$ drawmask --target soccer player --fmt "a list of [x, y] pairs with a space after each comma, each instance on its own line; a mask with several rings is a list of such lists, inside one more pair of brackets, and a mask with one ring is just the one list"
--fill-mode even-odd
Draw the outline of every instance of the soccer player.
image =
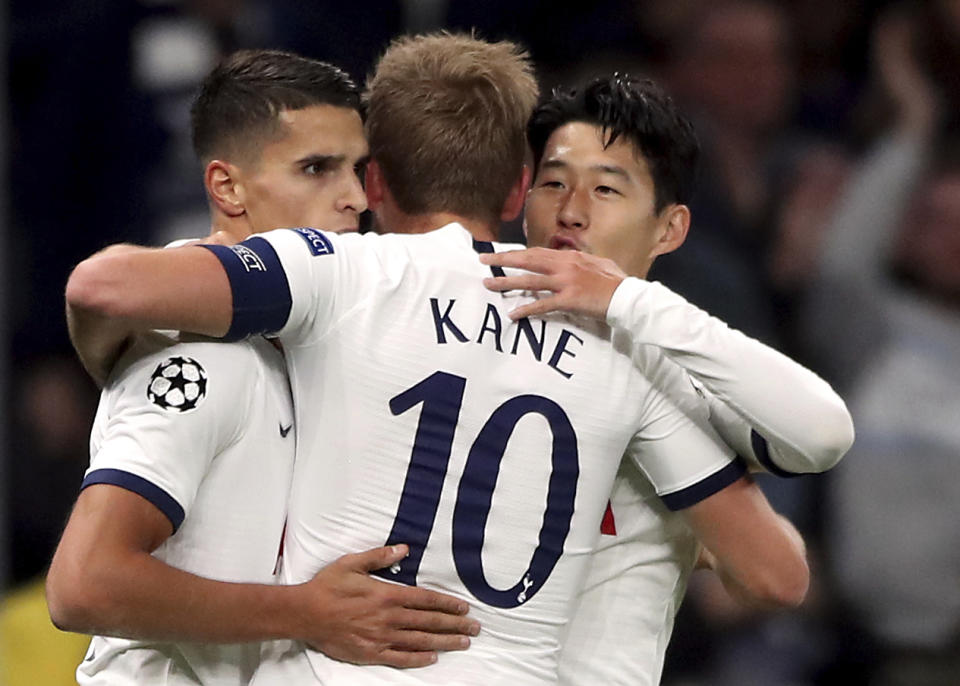
[[[531, 250], [483, 256], [487, 264], [531, 270], [533, 274], [489, 279], [491, 289], [529, 289], [553, 294], [511, 313], [514, 318], [559, 310], [591, 315], [630, 335], [633, 345], [655, 345], [687, 371], [711, 405], [711, 422], [727, 443], [754, 466], [782, 476], [830, 469], [852, 444], [853, 426], [843, 402], [824, 380], [774, 350], [726, 326], [657, 283], [643, 281], [656, 256], [680, 247], [689, 228], [690, 216], [687, 204], [693, 189], [698, 151], [693, 129], [654, 83], [615, 74], [570, 91], [558, 91], [533, 114], [528, 130], [537, 172], [526, 204], [525, 227]], [[691, 529], [653, 497], [650, 483], [626, 460], [616, 480], [604, 529], [564, 649], [560, 670], [564, 683], [659, 684], [665, 648], [699, 547]], [[704, 558], [727, 582], [736, 581], [724, 572], [724, 554], [714, 557], [708, 544]], [[749, 599], [751, 594], [731, 583], [732, 592]]]
[[[120, 327], [171, 327], [230, 339], [271, 330], [283, 341], [297, 410], [298, 454], [290, 503], [283, 572], [287, 583], [300, 583], [343, 552], [376, 543], [407, 542], [411, 555], [380, 574], [389, 580], [442, 589], [466, 599], [484, 628], [468, 651], [445, 653], [435, 665], [409, 672], [344, 664], [297, 643], [276, 645], [253, 683], [555, 683], [561, 635], [591, 552], [621, 455], [638, 463], [668, 507], [683, 508], [709, 550], [729, 555], [726, 570], [745, 588], [782, 603], [799, 603], [809, 580], [801, 540], [771, 509], [734, 456], [708, 425], [706, 407], [681, 371], [655, 347], [637, 346], [602, 322], [567, 316], [508, 321], [507, 312], [532, 300], [524, 292], [493, 296], [483, 288], [477, 253], [504, 249], [490, 242], [501, 220], [518, 214], [528, 179], [520, 170], [525, 148], [524, 127], [537, 93], [529, 64], [510, 43], [490, 44], [463, 36], [437, 35], [396, 41], [383, 57], [369, 86], [368, 130], [373, 160], [367, 171], [367, 194], [383, 229], [425, 235], [340, 236], [311, 229], [285, 230], [254, 237], [235, 247], [187, 247], [172, 251], [141, 249], [96, 256], [78, 266], [68, 285], [67, 299], [77, 318], [116, 317]], [[179, 293], [205, 294], [188, 306], [174, 297]], [[110, 341], [111, 331], [90, 329], [89, 334]]]
[[[248, 680], [259, 659], [259, 643], [243, 643], [284, 636], [302, 638], [342, 659], [406, 666], [427, 664], [436, 650], [460, 646], [475, 623], [460, 616], [466, 603], [421, 589], [390, 587], [368, 578], [366, 572], [401, 560], [404, 549], [383, 548], [339, 559], [303, 586], [271, 587], [281, 539], [295, 448], [294, 416], [282, 352], [260, 337], [225, 346], [209, 342], [179, 342], [157, 334], [141, 336], [107, 380], [93, 429], [91, 465], [48, 576], [48, 601], [52, 617], [60, 628], [97, 634], [77, 674], [81, 683], [237, 683]], [[352, 231], [367, 203], [358, 175], [367, 155], [356, 86], [342, 71], [330, 65], [279, 51], [243, 51], [228, 58], [205, 79], [193, 108], [193, 135], [210, 203], [213, 237], [232, 243], [279, 225], [317, 224]], [[196, 645], [195, 641], [232, 645]]]

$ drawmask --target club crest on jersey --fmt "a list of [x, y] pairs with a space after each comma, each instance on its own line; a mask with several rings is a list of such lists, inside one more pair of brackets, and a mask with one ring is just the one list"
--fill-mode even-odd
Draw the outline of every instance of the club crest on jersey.
[[147, 397], [151, 402], [165, 410], [178, 413], [185, 413], [196, 409], [205, 399], [208, 379], [204, 368], [194, 359], [182, 356], [173, 356], [158, 365], [152, 374], [147, 389]]
[[293, 229], [305, 240], [312, 255], [317, 256], [334, 254], [334, 249], [332, 244], [328, 238], [321, 232], [312, 228], [305, 227]]

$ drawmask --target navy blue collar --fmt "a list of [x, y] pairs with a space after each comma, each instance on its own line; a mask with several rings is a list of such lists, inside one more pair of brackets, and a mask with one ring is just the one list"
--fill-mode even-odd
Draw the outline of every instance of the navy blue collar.
[[[476, 252], [481, 253], [495, 253], [492, 243], [488, 241], [480, 241], [476, 239], [473, 239], [473, 247]], [[504, 277], [505, 274], [502, 268], [503, 267], [490, 265], [490, 270], [495, 277]]]

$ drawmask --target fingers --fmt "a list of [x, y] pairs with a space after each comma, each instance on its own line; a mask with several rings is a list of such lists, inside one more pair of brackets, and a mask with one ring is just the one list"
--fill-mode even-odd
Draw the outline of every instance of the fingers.
[[434, 611], [412, 610], [407, 609], [394, 615], [393, 625], [399, 628], [439, 634], [457, 634], [465, 636], [477, 636], [481, 630], [479, 622], [469, 617]]
[[480, 253], [479, 258], [482, 263], [488, 265], [523, 269], [534, 272], [547, 273], [550, 267], [556, 260], [559, 255], [558, 251], [550, 250], [543, 248], [530, 248], [521, 250], [508, 251], [497, 253]]
[[449, 595], [416, 587], [396, 586], [394, 589], [395, 599], [399, 605], [412, 610], [420, 610], [433, 611], [455, 615], [464, 615], [470, 610], [467, 602]]
[[556, 297], [540, 299], [518, 307], [508, 313], [509, 318], [514, 321], [527, 317], [544, 315], [561, 309]]
[[338, 560], [346, 566], [357, 571], [369, 572], [385, 568], [404, 559], [409, 553], [408, 546], [401, 544], [381, 547], [360, 553], [345, 555]]
[[553, 277], [545, 275], [535, 274], [530, 273], [513, 276], [493, 277], [488, 277], [483, 280], [484, 286], [490, 290], [495, 291], [521, 290], [528, 291], [550, 291], [555, 290], [558, 285]]
[[429, 651], [442, 652], [466, 650], [470, 645], [470, 638], [464, 635], [452, 634], [441, 634], [408, 630], [397, 633], [392, 643], [392, 649], [410, 652], [422, 652]]

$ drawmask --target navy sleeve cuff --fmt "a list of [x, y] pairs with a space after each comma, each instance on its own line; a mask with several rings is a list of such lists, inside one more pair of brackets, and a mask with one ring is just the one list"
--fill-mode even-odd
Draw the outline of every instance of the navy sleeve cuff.
[[175, 534], [184, 519], [185, 515], [184, 510], [176, 500], [160, 487], [137, 475], [118, 469], [106, 468], [92, 471], [84, 479], [81, 485], [81, 491], [86, 487], [97, 484], [104, 484], [117, 486], [142, 496], [160, 510], [171, 522]]
[[691, 506], [718, 492], [740, 478], [747, 470], [746, 463], [738, 456], [735, 460], [722, 469], [703, 480], [678, 491], [661, 496], [662, 501], [672, 511], [677, 511]]
[[786, 470], [775, 464], [770, 455], [767, 441], [755, 431], [751, 429], [751, 443], [758, 462], [770, 473], [779, 477], [790, 478], [802, 476], [802, 473], [797, 473]]
[[287, 278], [276, 252], [269, 242], [259, 237], [253, 237], [233, 246], [206, 244], [201, 246], [214, 253], [224, 267], [231, 285], [233, 300], [233, 314], [230, 329], [223, 338], [228, 341], [237, 341], [252, 335], [278, 332], [286, 323], [292, 307], [292, 298]]

